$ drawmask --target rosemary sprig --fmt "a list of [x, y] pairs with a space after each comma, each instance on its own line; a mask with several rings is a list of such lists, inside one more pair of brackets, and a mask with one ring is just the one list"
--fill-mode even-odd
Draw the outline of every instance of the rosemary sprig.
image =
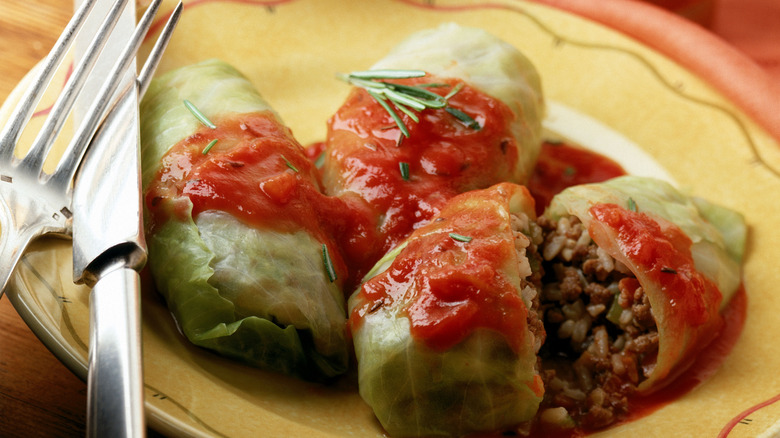
[[410, 132], [397, 111], [406, 115], [417, 124], [419, 117], [414, 113], [428, 109], [438, 109], [443, 108], [467, 126], [473, 129], [480, 129], [480, 125], [470, 116], [463, 112], [448, 105], [448, 100], [459, 91], [465, 85], [459, 82], [445, 97], [432, 92], [426, 88], [442, 87], [448, 85], [443, 83], [424, 83], [411, 86], [411, 85], [398, 84], [385, 81], [396, 79], [404, 79], [424, 77], [426, 73], [421, 70], [400, 70], [387, 69], [383, 70], [376, 70], [358, 71], [347, 74], [339, 74], [338, 78], [354, 86], [362, 88], [385, 109], [399, 128], [404, 137], [410, 137]]
[[214, 129], [216, 128], [216, 125], [209, 120], [195, 105], [188, 100], [183, 101], [186, 108], [202, 123], [209, 128]]

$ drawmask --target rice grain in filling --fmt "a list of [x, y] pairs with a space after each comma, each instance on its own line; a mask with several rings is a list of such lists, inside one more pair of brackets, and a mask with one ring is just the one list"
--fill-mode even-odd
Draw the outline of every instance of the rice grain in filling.
[[541, 303], [540, 298], [541, 283], [542, 279], [541, 257], [539, 253], [539, 246], [543, 240], [542, 229], [524, 213], [511, 213], [510, 218], [510, 224], [514, 238], [522, 278], [521, 291], [524, 301], [530, 304], [528, 314], [527, 325], [534, 338], [534, 351], [538, 352], [546, 337], [540, 307]]
[[628, 398], [651, 372], [658, 349], [658, 335], [656, 325], [648, 299], [636, 278], [623, 264], [615, 260], [593, 242], [582, 223], [575, 216], [566, 216], [554, 221], [542, 216], [537, 220], [543, 231], [544, 240], [539, 249], [543, 257], [544, 280], [540, 298], [540, 310], [547, 338], [540, 351], [542, 376], [545, 384], [545, 397], [539, 412], [555, 412], [563, 408], [578, 425], [585, 429], [603, 428], [619, 420], [628, 412]]

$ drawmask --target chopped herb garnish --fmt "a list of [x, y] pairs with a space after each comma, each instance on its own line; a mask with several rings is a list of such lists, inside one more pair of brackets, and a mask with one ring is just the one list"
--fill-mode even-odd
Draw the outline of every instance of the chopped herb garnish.
[[563, 174], [566, 176], [572, 176], [576, 174], [577, 173], [575, 168], [572, 166], [568, 166], [564, 169]]
[[662, 267], [661, 270], [661, 272], [675, 274], [677, 274], [677, 272], [675, 269], [667, 267]]
[[218, 139], [214, 139], [208, 143], [206, 147], [202, 150], [202, 154], [207, 154], [211, 149], [218, 141]]
[[405, 137], [410, 137], [409, 131], [397, 111], [406, 115], [415, 122], [419, 122], [419, 118], [415, 111], [422, 111], [429, 108], [444, 108], [469, 127], [473, 129], [480, 129], [479, 124], [471, 117], [459, 110], [448, 106], [447, 100], [459, 91], [464, 86], [463, 82], [458, 84], [444, 97], [425, 88], [442, 87], [449, 85], [441, 83], [425, 83], [414, 85], [408, 85], [386, 82], [386, 80], [415, 78], [424, 77], [426, 73], [420, 70], [389, 70], [360, 71], [338, 75], [338, 78], [354, 86], [362, 88], [368, 92], [370, 96], [378, 102], [392, 118]]
[[281, 155], [282, 159], [284, 160], [286, 165], [295, 172], [299, 172], [299, 170], [283, 155]]
[[469, 243], [472, 239], [472, 238], [468, 236], [466, 236], [456, 233], [452, 232], [454, 233], [449, 233], [449, 236], [453, 239], [457, 241]]
[[316, 159], [314, 163], [316, 168], [321, 169], [324, 165], [325, 160], [326, 156], [325, 152], [322, 152]]
[[368, 313], [371, 314], [375, 312], [381, 308], [384, 304], [384, 298], [381, 298], [373, 304]]
[[325, 269], [327, 275], [330, 281], [332, 282], [336, 281], [337, 277], [336, 273], [331, 260], [328, 249], [326, 244], [322, 244], [322, 254], [323, 262]]
[[448, 106], [444, 109], [456, 118], [466, 126], [472, 129], [477, 130], [481, 129], [481, 127], [477, 121], [467, 114], [462, 111], [452, 107]]
[[400, 162], [399, 165], [400, 172], [402, 177], [405, 181], [409, 180], [410, 173], [409, 168], [409, 163], [404, 162]]
[[635, 201], [633, 198], [629, 197], [628, 202], [628, 209], [633, 212], [637, 212], [638, 211], [636, 202]]
[[193, 115], [203, 124], [211, 129], [215, 129], [216, 125], [209, 120], [197, 107], [188, 100], [184, 99], [184, 104]]
[[463, 88], [465, 84], [464, 82], [460, 82], [443, 98], [446, 100], [448, 100], [456, 94]]

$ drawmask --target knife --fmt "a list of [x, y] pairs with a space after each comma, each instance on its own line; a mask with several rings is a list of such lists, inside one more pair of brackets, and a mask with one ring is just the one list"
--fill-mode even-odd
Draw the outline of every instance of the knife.
[[[145, 432], [140, 317], [140, 270], [146, 262], [146, 246], [143, 234], [142, 219], [138, 107], [139, 93], [145, 90], [181, 12], [180, 4], [173, 13], [138, 79], [134, 62], [127, 68], [121, 78], [114, 104], [88, 148], [76, 178], [73, 194], [73, 264], [74, 282], [90, 285], [90, 335], [87, 407], [87, 436], [142, 437]], [[87, 107], [102, 91], [102, 79], [113, 74], [115, 54], [122, 51], [135, 28], [135, 3], [129, 1], [104, 50], [109, 56], [101, 55], [85, 88], [90, 87], [83, 102], [77, 102], [77, 109]], [[96, 3], [95, 12], [108, 11], [114, 2], [107, 0]], [[152, 20], [158, 3], [141, 20]], [[91, 38], [88, 26], [100, 24], [88, 21], [85, 25], [86, 39]]]
[[138, 183], [138, 144], [137, 93], [133, 86], [122, 98], [105, 122], [82, 165], [74, 193], [73, 240], [74, 282], [90, 285], [90, 339], [87, 408], [87, 436], [143, 436], [145, 428], [143, 417], [143, 384], [140, 321], [140, 279], [137, 270], [141, 269], [146, 259], [146, 248], [141, 225], [140, 187]]

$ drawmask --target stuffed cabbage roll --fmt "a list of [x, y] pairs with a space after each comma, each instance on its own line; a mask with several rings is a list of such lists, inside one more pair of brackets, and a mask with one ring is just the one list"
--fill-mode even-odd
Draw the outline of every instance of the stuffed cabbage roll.
[[504, 182], [491, 188], [458, 195], [448, 202], [433, 221], [417, 230], [406, 240], [377, 263], [362, 286], [350, 299], [350, 320], [358, 366], [359, 391], [389, 434], [395, 437], [420, 436], [459, 436], [477, 432], [508, 431], [526, 427], [537, 411], [543, 393], [542, 382], [537, 370], [537, 351], [544, 340], [543, 328], [537, 313], [540, 259], [535, 249], [541, 241], [541, 231], [535, 224], [534, 201], [524, 187]]
[[345, 372], [348, 362], [345, 301], [341, 288], [345, 267], [333, 238], [314, 206], [323, 204], [317, 171], [291, 133], [245, 77], [224, 62], [212, 60], [174, 70], [153, 81], [142, 103], [142, 151], [149, 266], [159, 292], [163, 295], [183, 334], [194, 344], [259, 367], [312, 379], [325, 379]]
[[[368, 268], [381, 256], [415, 229], [429, 221], [452, 196], [469, 190], [486, 188], [500, 182], [524, 183], [529, 177], [539, 152], [543, 103], [539, 77], [534, 67], [517, 49], [480, 29], [445, 24], [438, 28], [414, 33], [361, 76], [353, 79], [353, 83], [363, 85], [353, 89], [346, 101], [330, 119], [324, 153], [323, 184], [327, 194], [336, 196], [355, 195], [365, 200], [372, 208], [379, 221], [380, 241], [372, 257], [362, 252], [351, 258], [358, 263], [368, 261]], [[425, 102], [429, 106], [418, 112], [410, 106], [407, 112], [398, 108], [406, 103], [391, 93], [386, 97], [376, 97], [376, 85], [395, 83], [399, 88], [393, 90]], [[390, 79], [394, 74], [407, 69], [424, 73], [421, 77]], [[372, 73], [376, 74], [375, 81], [366, 80]]]
[[717, 335], [722, 324], [720, 310], [740, 286], [741, 264], [747, 226], [740, 215], [722, 207], [683, 195], [666, 182], [648, 178], [626, 176], [600, 183], [572, 187], [555, 196], [538, 223], [545, 231], [545, 241], [540, 250], [545, 261], [545, 284], [541, 296], [547, 339], [542, 351], [546, 393], [544, 408], [585, 428], [599, 428], [614, 422], [627, 412], [627, 398], [634, 394], [646, 394], [661, 388], [686, 368], [693, 357]]

